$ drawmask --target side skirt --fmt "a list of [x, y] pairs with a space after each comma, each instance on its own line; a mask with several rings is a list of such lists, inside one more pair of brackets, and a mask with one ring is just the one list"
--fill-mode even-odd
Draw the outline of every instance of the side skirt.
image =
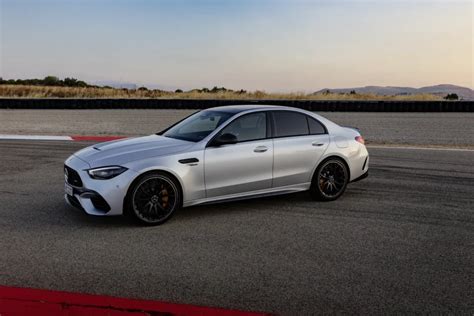
[[264, 197], [286, 194], [294, 193], [309, 190], [311, 182], [306, 183], [288, 186], [267, 189], [254, 191], [221, 196], [189, 201], [183, 203], [183, 207], [187, 207], [195, 205], [211, 204], [224, 202], [228, 202], [248, 199]]

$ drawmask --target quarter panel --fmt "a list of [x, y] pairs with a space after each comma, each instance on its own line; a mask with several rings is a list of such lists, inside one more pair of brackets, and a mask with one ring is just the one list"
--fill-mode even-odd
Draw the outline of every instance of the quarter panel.
[[354, 140], [348, 140], [348, 146], [344, 148], [340, 148], [332, 141], [330, 145], [321, 160], [323, 160], [329, 157], [334, 156], [342, 158], [347, 164], [349, 168], [350, 172], [350, 181], [354, 180], [364, 174], [368, 169], [368, 160], [364, 168], [362, 168], [366, 159], [369, 155], [367, 150], [365, 146], [359, 143]]

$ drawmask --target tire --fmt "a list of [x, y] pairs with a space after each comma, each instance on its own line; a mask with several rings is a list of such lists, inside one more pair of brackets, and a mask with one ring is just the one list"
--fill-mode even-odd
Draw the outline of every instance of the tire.
[[152, 172], [139, 177], [132, 185], [129, 190], [126, 201], [126, 207], [128, 215], [132, 215], [140, 224], [151, 226], [163, 224], [172, 217], [177, 210], [181, 208], [182, 204], [182, 195], [179, 184], [175, 178], [163, 172]]
[[338, 199], [344, 192], [349, 181], [349, 173], [347, 165], [339, 158], [329, 158], [321, 163], [318, 167], [313, 177], [310, 192], [311, 195], [314, 199], [322, 201], [332, 201]]

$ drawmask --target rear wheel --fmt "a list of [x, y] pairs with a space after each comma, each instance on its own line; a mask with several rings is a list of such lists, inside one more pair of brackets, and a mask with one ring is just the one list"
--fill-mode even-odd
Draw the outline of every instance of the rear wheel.
[[349, 173], [346, 164], [341, 160], [337, 158], [330, 158], [322, 163], [317, 169], [312, 181], [310, 192], [313, 198], [324, 201], [330, 201], [335, 200], [343, 194], [349, 181]]
[[140, 222], [147, 225], [159, 225], [171, 218], [175, 211], [181, 207], [182, 201], [181, 193], [179, 189], [179, 185], [175, 179], [165, 173], [155, 172], [144, 175], [132, 186], [128, 200], [128, 211]]

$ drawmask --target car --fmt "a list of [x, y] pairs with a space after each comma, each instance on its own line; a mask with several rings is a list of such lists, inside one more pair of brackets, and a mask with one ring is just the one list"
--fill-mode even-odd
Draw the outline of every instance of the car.
[[357, 129], [341, 126], [315, 113], [291, 107], [264, 105], [237, 105], [219, 107], [198, 111], [159, 133], [143, 137], [129, 138], [96, 144], [76, 152], [65, 161], [64, 169], [65, 181], [65, 199], [70, 205], [84, 210], [87, 214], [105, 216], [127, 214], [146, 225], [156, 225], [164, 223], [181, 207], [305, 191], [309, 191], [314, 200], [333, 201], [341, 196], [349, 183], [363, 179], [368, 176], [369, 156], [363, 138]]

